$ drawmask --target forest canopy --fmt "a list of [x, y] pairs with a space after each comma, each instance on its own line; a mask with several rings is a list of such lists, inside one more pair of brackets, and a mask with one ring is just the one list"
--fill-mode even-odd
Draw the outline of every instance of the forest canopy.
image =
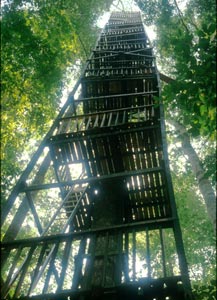
[[2, 149], [1, 154], [3, 199], [8, 196], [8, 192], [25, 166], [29, 156], [52, 124], [61, 103], [61, 96], [70, 74], [74, 75], [73, 69], [80, 70], [80, 66], [88, 56], [95, 43], [99, 30], [96, 25], [96, 21], [100, 14], [109, 9], [112, 1], [87, 1], [83, 0], [67, 1], [55, 1], [55, 6], [52, 1], [17, 1], [13, 1], [6, 1], [2, 8], [1, 34], [2, 48], [2, 54], [1, 58], [2, 68], [1, 76], [2, 80], [1, 100], [2, 108], [1, 112], [2, 128]]
[[[145, 25], [153, 26], [157, 37], [153, 42], [157, 58], [157, 63], [167, 79], [162, 82], [162, 99], [164, 104], [166, 121], [168, 126], [168, 137], [171, 168], [175, 193], [191, 278], [194, 283], [195, 294], [198, 299], [215, 300], [215, 239], [212, 231], [215, 226], [216, 203], [214, 189], [216, 182], [216, 102], [216, 4], [214, 0], [188, 0], [185, 7], [181, 9], [180, 2], [173, 0], [136, 0], [135, 2], [141, 10]], [[68, 81], [73, 76], [77, 78], [82, 66], [89, 55], [99, 33], [99, 29], [96, 25], [97, 19], [110, 9], [113, 0], [72, 0], [59, 0], [54, 2], [50, 0], [7, 0], [2, 3], [1, 31], [2, 51], [1, 62], [2, 66], [1, 111], [2, 124], [1, 129], [2, 205], [4, 204], [13, 186], [57, 114], [61, 104], [61, 98]], [[128, 1], [128, 7], [124, 0], [115, 2], [113, 8], [117, 10], [129, 9], [131, 3], [133, 8], [133, 1]]]

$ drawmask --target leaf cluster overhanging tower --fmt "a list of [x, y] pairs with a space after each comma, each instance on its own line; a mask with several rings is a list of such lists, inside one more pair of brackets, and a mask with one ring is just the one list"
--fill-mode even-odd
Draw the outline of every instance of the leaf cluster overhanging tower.
[[92, 299], [125, 300], [145, 299], [149, 300], [162, 299], [166, 300], [191, 299], [191, 291], [181, 233], [176, 209], [168, 163], [163, 111], [159, 96], [159, 78], [152, 49], [142, 23], [140, 13], [124, 13], [114, 12], [103, 30], [80, 79], [75, 86], [59, 115], [15, 187], [2, 213], [2, 230], [5, 234], [2, 243], [2, 299], [38, 299], [43, 300], [64, 299], [83, 300]]

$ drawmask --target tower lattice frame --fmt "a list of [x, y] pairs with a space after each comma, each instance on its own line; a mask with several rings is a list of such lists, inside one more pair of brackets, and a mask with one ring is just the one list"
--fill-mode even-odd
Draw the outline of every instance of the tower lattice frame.
[[44, 139], [17, 183], [2, 212], [2, 231], [5, 232], [2, 244], [2, 299], [36, 299], [45, 300], [63, 299], [80, 300], [95, 299], [110, 300], [129, 299], [166, 300], [191, 299], [191, 290], [180, 227], [177, 214], [169, 168], [165, 133], [163, 109], [159, 96], [159, 77], [152, 48], [147, 36], [139, 13], [120, 13], [114, 12], [103, 30], [81, 76], [50, 130]]

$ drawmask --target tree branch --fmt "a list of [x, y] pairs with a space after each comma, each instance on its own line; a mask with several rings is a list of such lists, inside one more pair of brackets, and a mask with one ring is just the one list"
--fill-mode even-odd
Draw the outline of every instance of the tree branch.
[[160, 77], [160, 81], [161, 80], [166, 83], [170, 83], [176, 80], [164, 74], [160, 73], [159, 72]]
[[212, 223], [214, 228], [214, 232], [216, 232], [216, 199], [214, 191], [209, 181], [205, 176], [205, 172], [202, 166], [199, 158], [197, 154], [191, 144], [189, 135], [188, 134], [185, 127], [181, 124], [174, 120], [170, 119], [169, 118], [168, 123], [175, 127], [178, 133], [182, 143], [182, 147], [185, 154], [187, 156], [192, 168], [193, 173], [196, 178], [198, 182], [199, 189], [203, 197], [207, 209], [208, 215]]
[[[123, 2], [120, 0], [119, 0], [117, 4], [115, 5], [116, 4], [112, 3], [113, 6], [121, 11], [125, 11]], [[122, 10], [119, 6], [119, 3], [122, 7]]]
[[82, 47], [86, 57], [87, 60], [88, 58], [88, 56], [87, 51], [83, 42], [81, 38], [80, 39], [80, 35], [77, 33], [78, 38]]
[[178, 4], [176, 0], [174, 0], [174, 2], [178, 12], [180, 20], [181, 20], [181, 22], [188, 33], [189, 34], [190, 34], [190, 30], [189, 29], [185, 23], [183, 19], [183, 15], [180, 9], [179, 8]]

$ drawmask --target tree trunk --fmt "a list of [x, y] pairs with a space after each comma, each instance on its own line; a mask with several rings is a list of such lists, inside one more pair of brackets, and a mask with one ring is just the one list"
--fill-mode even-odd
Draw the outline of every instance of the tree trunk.
[[188, 134], [184, 126], [176, 121], [172, 120], [168, 120], [168, 123], [174, 126], [178, 133], [182, 143], [182, 147], [185, 154], [187, 156], [190, 163], [191, 164], [193, 173], [196, 178], [197, 179], [199, 188], [205, 202], [208, 214], [209, 217], [212, 223], [214, 228], [214, 232], [216, 232], [216, 199], [214, 191], [209, 181], [205, 176], [205, 172], [202, 166], [199, 158], [197, 154], [191, 144], [189, 135]]

